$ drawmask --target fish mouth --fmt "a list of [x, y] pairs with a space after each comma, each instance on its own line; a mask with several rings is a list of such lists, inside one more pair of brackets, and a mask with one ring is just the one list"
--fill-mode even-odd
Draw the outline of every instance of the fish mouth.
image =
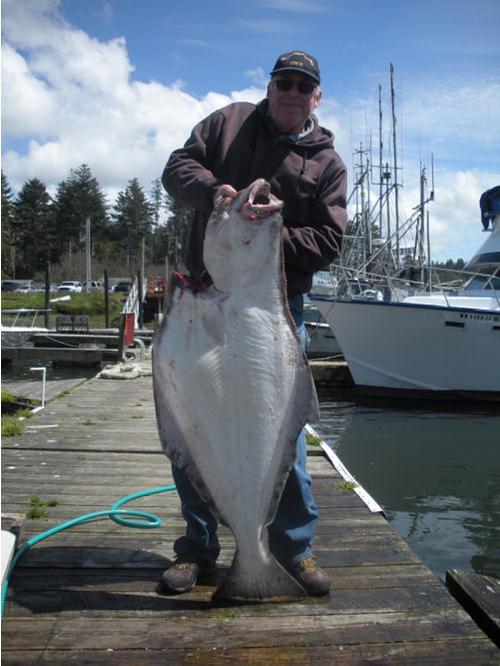
[[270, 184], [263, 179], [258, 179], [242, 192], [242, 201], [239, 202], [238, 210], [245, 219], [252, 220], [258, 220], [266, 218], [281, 210], [284, 204], [271, 194]]

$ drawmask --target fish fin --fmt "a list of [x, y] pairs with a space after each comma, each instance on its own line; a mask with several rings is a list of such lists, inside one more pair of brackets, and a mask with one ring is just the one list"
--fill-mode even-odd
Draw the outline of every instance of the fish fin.
[[237, 549], [233, 562], [227, 575], [213, 594], [211, 602], [218, 603], [229, 601], [247, 601], [251, 602], [270, 601], [289, 601], [307, 596], [306, 591], [278, 562], [271, 554], [267, 553], [265, 559], [252, 566], [250, 572], [243, 567]]

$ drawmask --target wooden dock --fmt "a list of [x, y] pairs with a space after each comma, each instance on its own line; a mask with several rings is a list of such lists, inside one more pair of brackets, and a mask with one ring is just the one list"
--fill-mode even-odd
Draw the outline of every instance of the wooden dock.
[[[342, 488], [342, 479], [317, 447], [309, 456], [314, 490], [321, 512], [315, 547], [321, 566], [331, 575], [333, 590], [330, 597], [291, 603], [213, 607], [209, 601], [218, 577], [185, 595], [168, 597], [157, 594], [157, 584], [172, 555], [172, 543], [184, 530], [177, 493], [156, 495], [133, 503], [162, 517], [163, 527], [151, 530], [123, 528], [106, 519], [64, 531], [38, 544], [25, 555], [12, 576], [5, 616], [2, 623], [2, 664], [109, 664], [132, 665], [155, 664], [336, 664], [499, 664], [499, 650], [393, 530], [382, 515], [371, 512], [354, 491]], [[151, 376], [127, 381], [92, 379], [54, 401], [32, 419], [23, 435], [3, 440], [3, 512], [28, 512], [32, 496], [38, 496], [49, 517], [25, 521], [26, 539], [77, 515], [110, 507], [120, 497], [143, 489], [166, 485], [171, 482], [169, 463], [160, 451], [153, 408]], [[218, 578], [224, 575], [232, 558], [234, 543], [227, 529], [221, 528], [222, 550]]]

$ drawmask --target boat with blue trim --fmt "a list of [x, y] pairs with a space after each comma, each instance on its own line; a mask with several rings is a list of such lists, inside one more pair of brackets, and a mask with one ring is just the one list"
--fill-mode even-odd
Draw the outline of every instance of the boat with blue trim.
[[360, 297], [338, 298], [321, 295], [310, 295], [311, 300], [331, 327], [345, 357], [357, 388], [363, 394], [411, 398], [465, 399], [493, 401], [500, 401], [500, 185], [484, 193], [480, 200], [482, 223], [489, 236], [466, 266], [461, 287], [450, 290], [443, 289], [412, 295], [397, 301]]

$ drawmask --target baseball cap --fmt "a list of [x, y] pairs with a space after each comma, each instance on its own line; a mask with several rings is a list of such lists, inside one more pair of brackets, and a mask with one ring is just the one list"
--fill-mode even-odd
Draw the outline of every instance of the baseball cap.
[[286, 71], [290, 70], [299, 72], [304, 74], [315, 80], [318, 83], [320, 83], [320, 75], [318, 62], [316, 58], [302, 51], [293, 51], [280, 55], [278, 58], [273, 69], [270, 74], [273, 75], [281, 71]]

